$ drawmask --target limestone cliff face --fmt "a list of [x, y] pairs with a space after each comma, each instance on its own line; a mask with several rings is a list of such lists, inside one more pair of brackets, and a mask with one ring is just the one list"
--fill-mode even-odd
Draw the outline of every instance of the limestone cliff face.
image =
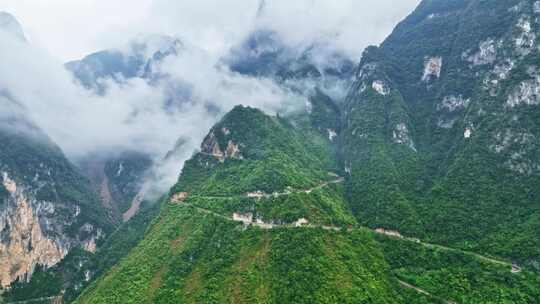
[[0, 230], [3, 236], [0, 245], [0, 284], [5, 287], [18, 278], [23, 279], [27, 274], [31, 273], [37, 264], [48, 266], [52, 266], [65, 256], [67, 249], [64, 245], [52, 239], [47, 238], [44, 234], [40, 224], [38, 215], [34, 210], [33, 205], [46, 212], [54, 212], [54, 207], [51, 205], [33, 202], [25, 195], [21, 189], [17, 189], [17, 184], [13, 181], [4, 172], [3, 179], [3, 184], [9, 193], [8, 206], [0, 216]]
[[[6, 288], [16, 281], [23, 283], [32, 279], [32, 275], [37, 267], [50, 268], [54, 265], [59, 265], [51, 269], [50, 282], [37, 282], [44, 285], [67, 287], [79, 284], [78, 279], [73, 273], [88, 256], [83, 250], [72, 250], [78, 247], [88, 251], [95, 251], [101, 239], [112, 231], [114, 225], [87, 178], [70, 162], [59, 147], [27, 116], [27, 112], [10, 92], [10, 87], [5, 87], [0, 90], [0, 265], [0, 291], [6, 299], [10, 299], [10, 289]], [[25, 42], [24, 34], [20, 25], [13, 16], [0, 11], [0, 32], [7, 32], [6, 40], [10, 35]], [[17, 284], [17, 292], [24, 295], [27, 290], [34, 296], [42, 290], [36, 290], [35, 285]], [[65, 263], [59, 263], [69, 254], [69, 260]]]
[[53, 202], [42, 201], [35, 199], [35, 191], [13, 180], [7, 172], [1, 172], [0, 175], [2, 184], [6, 191], [3, 203], [0, 207], [0, 286], [6, 287], [16, 280], [29, 279], [37, 265], [50, 267], [61, 261], [74, 246], [80, 246], [89, 251], [96, 251], [96, 240], [102, 236], [103, 232], [88, 223], [83, 225], [75, 236], [69, 236], [64, 230], [71, 221], [80, 215], [80, 207], [75, 205], [68, 209], [71, 213], [71, 219], [67, 222], [61, 222], [66, 216], [58, 216], [58, 212], [65, 211], [57, 208]]
[[[96, 250], [101, 240], [112, 231], [114, 226], [105, 207], [101, 203], [97, 194], [92, 188], [91, 184], [66, 157], [58, 146], [41, 130], [19, 112], [15, 111], [4, 119], [0, 119], [0, 289], [10, 286], [16, 281], [23, 283], [31, 280], [35, 269], [39, 266], [46, 269], [58, 265], [58, 269], [50, 269], [58, 272], [58, 281], [50, 283], [62, 286], [69, 286], [74, 279], [70, 275], [72, 263], [64, 267], [60, 262], [71, 252], [77, 260], [79, 255], [86, 256], [83, 252], [73, 250], [77, 248], [92, 252]], [[9, 98], [0, 98], [1, 109], [9, 108], [12, 102]]]
[[[201, 148], [201, 152], [204, 154], [213, 156], [217, 158], [222, 162], [227, 158], [239, 159], [243, 159], [241, 151], [238, 144], [237, 144], [232, 140], [227, 140], [227, 145], [223, 150], [220, 146], [219, 140], [213, 129], [202, 143]], [[230, 134], [230, 130], [226, 128], [222, 128], [219, 132], [222, 133], [217, 135], [223, 138], [227, 138]]]

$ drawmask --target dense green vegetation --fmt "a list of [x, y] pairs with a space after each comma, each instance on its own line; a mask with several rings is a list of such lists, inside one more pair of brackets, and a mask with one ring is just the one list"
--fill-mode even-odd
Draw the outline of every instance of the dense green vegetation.
[[[64, 301], [69, 302], [73, 301], [82, 292], [85, 287], [108, 271], [130, 252], [144, 237], [148, 228], [159, 211], [160, 205], [159, 203], [150, 204], [145, 201], [136, 215], [127, 222], [121, 225], [104, 243], [95, 254], [90, 255], [89, 259], [82, 266], [77, 268], [76, 275], [73, 275], [76, 281], [81, 282], [80, 285], [74, 285], [65, 291]], [[86, 273], [90, 274], [90, 279], [86, 279]]]
[[[403, 98], [397, 90], [389, 89], [388, 95], [379, 94], [373, 88], [364, 88], [364, 84], [379, 80], [384, 81], [389, 88], [391, 82], [384, 73], [372, 68], [366, 68], [353, 88], [347, 105], [346, 128], [342, 134], [343, 142], [342, 152], [348, 177], [347, 190], [352, 208], [362, 223], [374, 227], [383, 227], [396, 229], [404, 225], [411, 226], [421, 221], [413, 207], [415, 195], [420, 187], [419, 180], [421, 159], [418, 155], [413, 141], [414, 135], [411, 130], [411, 124]], [[367, 65], [370, 59], [378, 57], [377, 50], [371, 49], [364, 54], [362, 65]], [[397, 127], [401, 125], [409, 131], [403, 131], [400, 144], [396, 142]]]
[[271, 117], [256, 109], [238, 106], [226, 115], [209, 133], [215, 136], [220, 147], [224, 151], [230, 141], [238, 145], [242, 159], [226, 159], [223, 164], [214, 157], [200, 153], [186, 163], [178, 184], [173, 188], [173, 192], [195, 192], [199, 195], [222, 196], [243, 194], [254, 191], [263, 191], [268, 193], [284, 191], [288, 187], [295, 189], [306, 189], [316, 186], [322, 181], [331, 180], [330, 171], [336, 169], [333, 155], [328, 153], [328, 142], [320, 141], [321, 135], [317, 136], [312, 133], [304, 134], [294, 130], [293, 126], [285, 119], [279, 117]]
[[[508, 266], [501, 266], [458, 251], [447, 251], [427, 248], [420, 244], [381, 236], [375, 236], [369, 230], [360, 228], [346, 229], [357, 226], [343, 198], [344, 187], [339, 183], [316, 189], [310, 193], [296, 192], [277, 197], [254, 199], [245, 196], [253, 179], [270, 178], [275, 170], [288, 181], [306, 180], [295, 184], [297, 190], [311, 187], [321, 181], [320, 169], [313, 166], [296, 171], [288, 168], [304, 159], [281, 157], [281, 164], [271, 167], [265, 166], [265, 159], [282, 155], [278, 149], [300, 149], [286, 140], [298, 140], [300, 130], [283, 120], [266, 116], [257, 110], [237, 107], [212, 129], [211, 133], [226, 127], [228, 131], [224, 142], [231, 140], [242, 143], [246, 152], [257, 148], [258, 153], [243, 159], [228, 158], [221, 162], [213, 156], [198, 154], [187, 162], [178, 183], [171, 191], [172, 196], [180, 191], [189, 191], [188, 197], [178, 202], [166, 202], [144, 238], [127, 256], [86, 289], [76, 303], [366, 303], [443, 303], [447, 300], [455, 300], [461, 303], [492, 303], [497, 300], [519, 303], [533, 303], [538, 294], [538, 275], [526, 271], [513, 275]], [[344, 227], [341, 231], [325, 230], [318, 228], [276, 228], [268, 230], [231, 221], [232, 212], [252, 213], [267, 222], [288, 223], [304, 216], [314, 223]], [[255, 125], [283, 132], [276, 144], [257, 138], [242, 137], [243, 130], [254, 130], [266, 136], [265, 130], [256, 130]], [[399, 280], [428, 292], [430, 295], [402, 286]], [[230, 121], [231, 117], [242, 120], [240, 129]], [[315, 154], [305, 154], [305, 158], [317, 161]], [[275, 187], [267, 191], [283, 191], [284, 187]], [[313, 163], [323, 167], [324, 160]], [[261, 170], [260, 176], [249, 172]], [[253, 143], [259, 146], [248, 147]]]
[[391, 291], [381, 253], [369, 235], [365, 233], [344, 234], [310, 229], [264, 231], [256, 228], [241, 229], [241, 225], [232, 223], [214, 216], [199, 213], [180, 205], [168, 205], [159, 218], [149, 235], [127, 259], [123, 261], [104, 278], [88, 289], [78, 302], [83, 303], [175, 303], [179, 301], [189, 303], [394, 303], [395, 294]]
[[58, 296], [61, 292], [62, 288], [61, 281], [56, 277], [54, 273], [49, 272], [38, 266], [34, 272], [31, 280], [29, 283], [23, 282], [14, 282], [7, 293], [2, 295], [0, 302], [11, 302], [28, 299], [35, 299], [43, 297]]
[[328, 135], [328, 130], [332, 130], [336, 132], [339, 132], [341, 128], [341, 111], [339, 107], [336, 102], [319, 89], [316, 89], [315, 93], [309, 100], [311, 107], [311, 112], [309, 116], [310, 121], [312, 126], [324, 134]]
[[262, 189], [249, 187], [268, 185], [263, 191], [285, 191], [287, 184], [298, 190], [307, 189], [332, 178], [325, 169], [325, 161], [319, 159], [302, 145], [303, 135], [285, 120], [267, 116], [254, 109], [237, 107], [211, 130], [216, 135], [224, 128], [228, 128], [222, 144], [231, 140], [241, 144], [244, 159], [227, 159], [222, 163], [207, 155], [197, 155], [187, 162], [179, 181], [171, 192], [188, 191], [190, 196], [183, 202], [165, 204], [143, 241], [104, 277], [87, 289], [78, 302], [83, 303], [171, 303], [180, 301], [190, 303], [329, 303], [397, 303], [398, 296], [382, 254], [368, 232], [332, 232], [313, 228], [263, 230], [256, 228], [244, 228], [241, 224], [189, 207], [198, 206], [230, 217], [232, 212], [253, 212], [266, 220], [277, 222], [292, 222], [303, 216], [314, 222], [345, 225], [355, 223], [343, 202], [342, 187], [338, 184], [318, 189], [310, 193], [294, 193], [280, 197], [256, 200], [241, 197], [247, 192]]
[[[381, 46], [368, 48], [363, 55], [358, 74], [346, 102], [346, 120], [342, 135], [344, 166], [350, 173], [347, 184], [347, 195], [354, 212], [360, 222], [373, 228], [382, 227], [398, 230], [405, 234], [460, 248], [502, 256], [535, 268], [540, 258], [540, 197], [539, 148], [537, 138], [540, 134], [537, 106], [525, 105], [509, 107], [506, 100], [522, 83], [535, 78], [538, 62], [538, 48], [518, 45], [519, 38], [524, 35], [520, 25], [530, 19], [531, 32], [538, 33], [539, 25], [534, 21], [533, 1], [426, 0], [400, 24]], [[440, 76], [423, 74], [429, 58], [441, 58]], [[388, 94], [384, 95], [371, 88], [374, 81], [381, 81], [388, 87]], [[396, 131], [401, 123], [407, 129], [405, 141]], [[508, 65], [507, 76], [498, 73], [504, 65]], [[493, 55], [485, 50], [491, 40], [493, 44]]]
[[215, 198], [201, 197], [194, 195], [188, 198], [185, 202], [194, 205], [223, 214], [231, 215], [234, 212], [255, 214], [266, 222], [291, 223], [301, 218], [306, 218], [314, 223], [339, 226], [349, 225], [355, 223], [354, 218], [346, 208], [343, 199], [343, 191], [341, 185], [333, 185], [321, 189], [317, 189], [308, 194], [303, 192], [274, 197], [255, 199], [239, 196], [224, 198]]
[[[397, 303], [409, 304], [444, 303], [498, 303], [535, 304], [540, 300], [540, 144], [540, 113], [534, 104], [509, 106], [508, 97], [525, 81], [540, 79], [538, 48], [522, 50], [518, 43], [520, 23], [529, 17], [532, 32], [540, 30], [540, 21], [533, 21], [533, 1], [424, 0], [380, 47], [369, 47], [365, 52], [345, 102], [335, 102], [318, 87], [307, 93], [310, 105], [306, 111], [270, 116], [250, 107], [237, 106], [210, 130], [199, 152], [186, 162], [178, 182], [161, 202], [144, 210], [110, 236], [95, 255], [75, 251], [53, 270], [39, 270], [29, 285], [15, 284], [7, 299], [23, 299], [25, 295], [51, 295], [66, 287], [57, 283], [72, 280], [80, 283], [67, 287], [65, 300], [86, 303]], [[149, 165], [143, 158], [131, 163], [113, 162], [106, 167], [107, 176], [118, 186], [118, 196], [132, 196], [140, 173]], [[280, 73], [272, 63], [278, 56], [270, 53], [261, 66], [240, 66], [246, 73], [265, 76], [274, 72], [281, 81], [322, 77], [320, 71], [308, 63]], [[372, 233], [373, 228], [385, 228], [444, 247]], [[232, 221], [235, 212], [277, 227], [267, 229]], [[481, 42], [497, 41], [495, 56], [480, 52]], [[424, 74], [428, 60], [437, 63], [440, 56], [442, 70]], [[292, 228], [297, 219], [307, 219], [312, 226]], [[511, 273], [511, 263], [519, 264], [521, 271]], [[41, 197], [58, 195], [44, 188]], [[501, 68], [506, 64], [511, 66], [503, 78]], [[84, 282], [87, 273], [98, 280]], [[478, 53], [489, 58], [470, 59]], [[117, 173], [124, 164], [127, 175]]]
[[[337, 180], [337, 174], [328, 171], [336, 163], [329, 149], [329, 142], [316, 132], [307, 133], [301, 132], [284, 119], [264, 115], [261, 111], [249, 108], [237, 107], [228, 114], [211, 130], [223, 148], [229, 140], [238, 143], [243, 159], [227, 159], [222, 163], [214, 157], [200, 153], [186, 162], [178, 184], [173, 188], [172, 193], [184, 191], [189, 193], [188, 203], [226, 214], [237, 212], [252, 212], [266, 221], [293, 222], [300, 218], [306, 218], [313, 222], [326, 223], [353, 223], [354, 219], [350, 215], [343, 202], [342, 187], [337, 183], [321, 189], [315, 189], [310, 193], [303, 193], [304, 190], [315, 188], [328, 181]], [[271, 194], [275, 192], [292, 192], [291, 195], [260, 199], [256, 200], [245, 197], [246, 193], [257, 191]], [[222, 132], [226, 127], [228, 135]], [[306, 134], [313, 137], [309, 140]]]
[[437, 248], [429, 248], [413, 242], [390, 238], [383, 236], [376, 236], [377, 240], [381, 245], [386, 259], [392, 270], [401, 280], [419, 287], [441, 298], [455, 301], [457, 303], [536, 303], [540, 297], [540, 276], [532, 272], [511, 273], [509, 266], [497, 264], [479, 259], [471, 255], [466, 255], [457, 251], [449, 251]]

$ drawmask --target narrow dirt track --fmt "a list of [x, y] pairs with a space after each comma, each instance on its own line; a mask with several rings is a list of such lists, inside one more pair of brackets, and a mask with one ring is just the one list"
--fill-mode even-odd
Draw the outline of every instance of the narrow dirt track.
[[308, 189], [302, 189], [300, 190], [296, 189], [292, 189], [289, 191], [270, 193], [262, 193], [257, 197], [251, 197], [247, 194], [234, 195], [226, 196], [220, 196], [216, 195], [208, 196], [192, 195], [191, 197], [197, 198], [208, 199], [227, 199], [250, 198], [272, 198], [285, 196], [293, 194], [304, 193], [309, 194], [314, 191], [328, 186], [332, 184], [336, 184], [344, 182], [344, 178], [340, 178], [333, 180], [321, 183], [318, 185]]
[[428, 292], [418, 287], [403, 281], [399, 280], [398, 279], [399, 284], [403, 287], [405, 288], [412, 289], [421, 294], [423, 294], [431, 298], [445, 302], [447, 304], [458, 304], [457, 302], [448, 300], [435, 296]]
[[7, 302], [4, 304], [29, 304], [33, 303], [46, 301], [50, 301], [51, 304], [58, 304], [63, 303], [62, 300], [63, 297], [61, 296], [52, 296], [48, 297], [44, 297], [26, 300], [22, 301]]

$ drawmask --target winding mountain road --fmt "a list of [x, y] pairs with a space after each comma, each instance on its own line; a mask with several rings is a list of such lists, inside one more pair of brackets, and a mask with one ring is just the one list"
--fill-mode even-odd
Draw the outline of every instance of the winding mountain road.
[[462, 253], [492, 263], [510, 267], [512, 273], [518, 273], [522, 271], [521, 267], [512, 263], [488, 257], [475, 253], [449, 247], [423, 242], [415, 238], [399, 237], [388, 235], [374, 229], [365, 227], [351, 228], [323, 225], [307, 224], [303, 225], [287, 224], [281, 224], [257, 222], [255, 221], [247, 223], [239, 220], [235, 220], [232, 216], [228, 216], [206, 209], [191, 204], [185, 203], [183, 205], [197, 210], [203, 213], [210, 214], [229, 221], [242, 222], [247, 225], [257, 227], [268, 230], [270, 229], [285, 228], [304, 228], [321, 229], [331, 231], [341, 231], [345, 229], [350, 232], [359, 229], [366, 229], [378, 234], [381, 234], [391, 238], [394, 238], [415, 243], [431, 249], [437, 248], [442, 250]]
[[[242, 222], [246, 225], [251, 226], [258, 227], [262, 229], [291, 228], [318, 228], [330, 231], [339, 231], [343, 230], [352, 231], [356, 229], [366, 229], [378, 234], [393, 238], [415, 243], [431, 249], [436, 248], [442, 250], [462, 253], [474, 257], [478, 259], [497, 264], [510, 267], [512, 273], [518, 273], [522, 271], [521, 267], [515, 264], [501, 260], [481, 255], [477, 253], [470, 252], [441, 245], [424, 242], [417, 238], [407, 237], [403, 236], [397, 232], [394, 232], [382, 229], [375, 229], [364, 227], [351, 228], [325, 225], [319, 225], [307, 223], [303, 224], [294, 223], [288, 224], [284, 224], [268, 223], [256, 220], [247, 221], [246, 219], [236, 220], [234, 216], [228, 216], [191, 204], [185, 202], [181, 202], [182, 205], [191, 207], [203, 213], [210, 214], [229, 221]], [[211, 199], [236, 199], [240, 197], [258, 198], [266, 198], [279, 197], [299, 193], [305, 193], [309, 194], [315, 190], [323, 188], [330, 185], [344, 182], [345, 178], [339, 177], [334, 180], [323, 182], [318, 185], [308, 189], [300, 190], [296, 190], [292, 189], [287, 191], [269, 194], [258, 192], [258, 196], [255, 197], [248, 194], [244, 195], [230, 196], [194, 196], [192, 197]]]
[[208, 196], [206, 195], [190, 195], [190, 197], [206, 199], [227, 199], [250, 198], [273, 198], [285, 196], [293, 194], [304, 193], [309, 194], [314, 191], [328, 186], [332, 184], [336, 184], [341, 183], [345, 181], [345, 179], [341, 177], [334, 180], [323, 182], [311, 188], [307, 189], [292, 189], [281, 192], [268, 193], [258, 192], [251, 193], [245, 194], [223, 196], [215, 195]]
[[[374, 233], [401, 240], [415, 243], [430, 249], [438, 249], [447, 251], [458, 252], [485, 261], [496, 264], [510, 267], [512, 273], [518, 273], [522, 271], [521, 267], [515, 264], [501, 260], [481, 255], [477, 253], [470, 252], [441, 245], [424, 242], [417, 238], [407, 237], [403, 236], [399, 232], [382, 229], [374, 229], [366, 227], [358, 227], [352, 228], [324, 225], [311, 224], [306, 221], [300, 223], [284, 224], [266, 223], [257, 219], [253, 220], [252, 216], [248, 217], [235, 217], [236, 213], [231, 216], [225, 215], [182, 201], [178, 203], [184, 206], [192, 208], [200, 212], [218, 217], [228, 221], [241, 222], [246, 226], [258, 227], [267, 230], [279, 228], [303, 228], [322, 229], [332, 231], [341, 231], [346, 230], [350, 232], [358, 229], [368, 230]], [[278, 197], [299, 193], [305, 193], [309, 194], [315, 190], [323, 188], [329, 185], [344, 182], [344, 178], [338, 177], [337, 179], [330, 181], [323, 182], [316, 186], [308, 189], [300, 190], [289, 189], [283, 192], [269, 194], [260, 192], [249, 193], [245, 195], [229, 196], [194, 196], [192, 197], [211, 199], [225, 199], [252, 198], [256, 199]], [[425, 290], [404, 281], [397, 280], [402, 287], [414, 290], [419, 293], [448, 304], [458, 304], [457, 302], [441, 298], [434, 295]]]
[[437, 300], [442, 301], [447, 304], [458, 304], [457, 302], [444, 299], [436, 296], [418, 287], [403, 281], [399, 280], [398, 281], [399, 283], [402, 287], [414, 290], [419, 293], [425, 295], [429, 297]]
[[[300, 226], [292, 224], [273, 224], [256, 222], [244, 223], [247, 226], [252, 226], [257, 227], [268, 230], [278, 228], [300, 228], [298, 227], [307, 228], [318, 228], [326, 230], [335, 231], [340, 231], [343, 229], [347, 229], [347, 231], [352, 231], [356, 229], [350, 228], [345, 228], [333, 226], [317, 225], [309, 224]], [[440, 298], [418, 287], [398, 279], [399, 283], [402, 287], [412, 289], [419, 293], [423, 294], [431, 298], [436, 299], [442, 301], [447, 304], [459, 304], [456, 302]], [[240, 222], [232, 217], [228, 216], [203, 208], [198, 207], [191, 204], [184, 203], [183, 206], [189, 207], [194, 209], [202, 213], [208, 214], [220, 218], [230, 221], [236, 222]], [[498, 261], [488, 258], [474, 254], [474, 255], [482, 258], [489, 261], [500, 264], [505, 262]], [[414, 240], [415, 243], [418, 243], [429, 247], [433, 247], [435, 245], [427, 244]], [[379, 233], [374, 230], [366, 228], [355, 228], [358, 229], [367, 229], [377, 233]]]

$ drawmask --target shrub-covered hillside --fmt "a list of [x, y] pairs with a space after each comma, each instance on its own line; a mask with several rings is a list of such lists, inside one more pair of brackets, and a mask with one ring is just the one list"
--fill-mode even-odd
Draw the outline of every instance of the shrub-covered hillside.
[[[81, 296], [79, 303], [245, 303], [398, 303], [394, 280], [389, 276], [388, 267], [377, 244], [368, 231], [347, 232], [307, 227], [278, 226], [268, 229], [233, 221], [233, 213], [251, 216], [270, 225], [286, 225], [304, 217], [310, 223], [347, 226], [355, 224], [344, 203], [339, 178], [325, 167], [326, 160], [318, 158], [306, 147], [309, 140], [284, 120], [266, 115], [256, 109], [237, 107], [212, 129], [202, 145], [202, 152], [196, 155], [187, 163], [178, 183], [171, 192], [171, 196], [143, 241], [123, 260]], [[261, 198], [248, 198], [247, 192], [264, 193]], [[178, 194], [184, 192], [188, 195], [178, 199]], [[329, 180], [336, 183], [326, 185]]]
[[539, 50], [538, 45], [540, 4], [534, 1], [426, 0], [400, 24], [381, 46], [368, 48], [364, 54], [346, 102], [342, 152], [348, 176], [347, 193], [351, 206], [360, 222], [373, 228], [380, 227], [398, 230], [402, 233], [469, 250], [503, 256], [538, 269], [540, 258], [540, 175], [538, 90]]

